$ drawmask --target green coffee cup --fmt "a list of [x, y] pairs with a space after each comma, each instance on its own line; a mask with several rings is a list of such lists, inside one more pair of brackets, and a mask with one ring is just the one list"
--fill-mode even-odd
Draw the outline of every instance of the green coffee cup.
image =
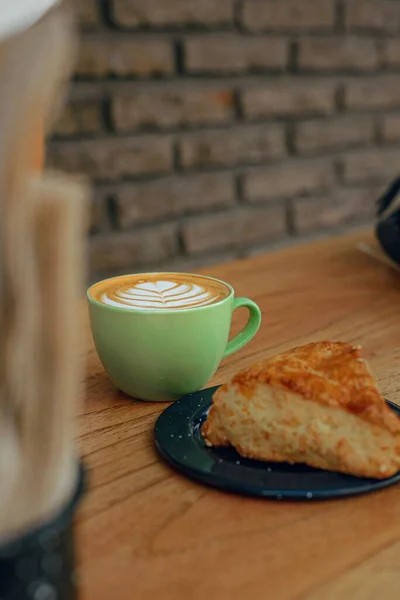
[[[103, 366], [116, 387], [133, 398], [152, 401], [171, 401], [202, 388], [214, 374], [222, 359], [237, 351], [250, 341], [258, 331], [261, 321], [261, 310], [252, 300], [245, 298], [235, 298], [233, 288], [228, 284], [214, 278], [184, 273], [151, 273], [143, 275], [127, 275], [104, 280], [90, 287], [87, 293], [93, 339]], [[249, 311], [249, 319], [243, 330], [228, 342], [233, 310], [245, 306]]]

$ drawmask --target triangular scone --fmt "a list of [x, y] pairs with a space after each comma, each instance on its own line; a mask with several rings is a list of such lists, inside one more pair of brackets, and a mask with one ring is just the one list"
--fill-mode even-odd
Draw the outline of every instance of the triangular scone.
[[224, 385], [214, 394], [212, 407], [201, 431], [209, 446], [233, 446], [242, 456], [267, 461], [302, 463], [324, 469], [379, 479], [393, 475], [400, 470], [400, 420], [388, 406], [377, 388], [366, 363], [360, 356], [360, 348], [341, 342], [318, 342], [295, 348], [275, 357], [269, 358], [237, 374], [230, 383]]

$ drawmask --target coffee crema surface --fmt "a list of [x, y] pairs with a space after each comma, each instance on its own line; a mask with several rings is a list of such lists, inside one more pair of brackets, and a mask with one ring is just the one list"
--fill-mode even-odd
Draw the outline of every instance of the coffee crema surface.
[[156, 274], [143, 274], [117, 277], [97, 283], [90, 290], [91, 296], [100, 303], [111, 306], [130, 309], [153, 310], [173, 310], [193, 308], [210, 305], [218, 302], [229, 296], [230, 290], [225, 284], [204, 276], [172, 273], [158, 273]]

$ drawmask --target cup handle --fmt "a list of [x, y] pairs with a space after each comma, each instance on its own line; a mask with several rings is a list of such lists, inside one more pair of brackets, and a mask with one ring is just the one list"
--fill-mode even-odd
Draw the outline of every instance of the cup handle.
[[245, 307], [249, 309], [249, 318], [243, 330], [238, 333], [235, 337], [228, 342], [223, 357], [224, 359], [237, 351], [247, 344], [256, 334], [261, 324], [261, 313], [260, 309], [256, 303], [248, 298], [239, 297], [233, 300], [232, 312], [238, 308]]

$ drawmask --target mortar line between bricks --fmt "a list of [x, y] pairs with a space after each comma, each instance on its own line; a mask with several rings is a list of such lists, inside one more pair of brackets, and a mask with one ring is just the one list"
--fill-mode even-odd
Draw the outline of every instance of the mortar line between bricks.
[[[323, 37], [325, 39], [339, 38], [345, 35], [355, 38], [385, 38], [392, 39], [398, 37], [398, 31], [393, 29], [381, 30], [365, 27], [345, 27], [339, 11], [339, 18], [336, 22], [335, 26], [327, 28], [311, 28], [304, 27], [261, 29], [247, 29], [239, 24], [240, 28], [234, 23], [230, 26], [220, 27], [216, 26], [194, 29], [187, 26], [164, 28], [159, 27], [139, 28], [126, 28], [114, 25], [112, 21], [105, 21], [95, 25], [85, 26], [80, 29], [82, 36], [89, 39], [131, 40], [140, 42], [154, 39], [168, 41], [177, 35], [183, 36], [188, 39], [226, 36], [248, 39], [257, 38], [267, 38], [271, 39], [283, 37], [288, 38], [295, 36], [314, 39]], [[101, 36], [106, 33], [105, 39]]]
[[239, 34], [244, 34], [248, 32], [242, 22], [243, 4], [243, 0], [234, 0], [233, 11], [233, 20], [235, 31], [235, 33]]
[[290, 40], [288, 44], [289, 51], [288, 54], [288, 58], [287, 71], [291, 74], [295, 74], [299, 73], [299, 59], [298, 61], [299, 53], [299, 41], [297, 37], [294, 39]]
[[379, 148], [383, 148], [387, 147], [387, 144], [384, 138], [384, 134], [383, 132], [384, 126], [383, 121], [379, 116], [375, 116], [373, 120], [374, 122], [373, 126], [374, 128], [374, 141], [377, 147]]
[[233, 120], [229, 122], [210, 124], [197, 124], [190, 127], [175, 127], [150, 130], [146, 129], [135, 129], [123, 132], [113, 129], [112, 133], [101, 131], [91, 134], [76, 134], [68, 135], [54, 134], [48, 142], [49, 146], [69, 143], [78, 145], [82, 143], [106, 140], [125, 140], [129, 139], [142, 140], [158, 139], [164, 137], [178, 136], [183, 138], [210, 133], [229, 132], [236, 132], [240, 134], [245, 129], [259, 131], [261, 126], [265, 126], [266, 130], [272, 130], [289, 125], [293, 125], [313, 122], [331, 122], [337, 120], [373, 118], [381, 116], [400, 115], [400, 98], [399, 107], [357, 110], [342, 110], [323, 115], [319, 114], [311, 114], [301, 116], [266, 118], [240, 120]]
[[234, 178], [235, 197], [237, 205], [238, 204], [244, 204], [246, 203], [245, 199], [242, 174], [241, 173], [237, 173]]
[[335, 92], [335, 105], [336, 109], [341, 115], [345, 115], [347, 111], [346, 110], [346, 89], [344, 84], [338, 84], [338, 85]]
[[119, 230], [119, 208], [114, 194], [107, 194], [105, 199], [106, 213], [111, 229], [114, 232]]
[[[291, 122], [301, 122], [315, 120], [323, 120], [336, 117], [336, 112], [329, 115], [322, 115], [312, 114], [305, 116], [301, 119], [291, 118], [248, 119], [244, 121], [240, 120], [233, 120], [229, 122], [209, 124], [196, 124], [191, 127], [176, 127], [157, 129], [133, 129], [129, 131], [113, 131], [112, 140], [118, 139], [122, 140], [132, 138], [138, 139], [143, 137], [148, 139], [178, 135], [183, 137], [206, 133], [214, 133], [237, 130], [240, 134], [241, 130], [250, 129], [259, 130], [260, 126], [264, 125], [273, 129]], [[54, 135], [49, 143], [67, 142], [80, 142], [110, 139], [109, 133], [99, 132], [94, 134]]]
[[[388, 178], [394, 177], [396, 173], [392, 172], [393, 173], [388, 172], [387, 174], [372, 176], [370, 178], [366, 177], [361, 177], [353, 181], [351, 180], [343, 182], [344, 185], [352, 185], [356, 186], [363, 183], [367, 184], [370, 183], [370, 184], [388, 182]], [[129, 179], [107, 180], [99, 180], [93, 181], [93, 186], [109, 186], [115, 183], [119, 183], [122, 185], [131, 184], [133, 185], [149, 183], [153, 181], [155, 183], [161, 179]], [[260, 169], [259, 174], [261, 174], [265, 171], [261, 170]], [[344, 157], [337, 157], [338, 161], [339, 160]], [[247, 173], [241, 173], [246, 175]]]
[[366, 182], [364, 184], [350, 185], [341, 184], [319, 189], [314, 189], [311, 193], [295, 194], [280, 198], [278, 197], [261, 199], [249, 201], [222, 206], [210, 206], [206, 210], [192, 211], [184, 210], [177, 213], [165, 214], [157, 218], [146, 220], [139, 220], [125, 227], [121, 227], [105, 231], [97, 231], [91, 234], [94, 237], [105, 236], [114, 237], [117, 232], [126, 235], [133, 232], [143, 232], [166, 225], [175, 225], [179, 228], [185, 224], [193, 222], [213, 216], [240, 214], [244, 212], [263, 212], [267, 213], [277, 207], [284, 207], [286, 211], [293, 202], [310, 201], [322, 202], [330, 199], [335, 192], [339, 193], [353, 190], [361, 193], [369, 191], [371, 185]]
[[184, 168], [182, 164], [181, 148], [180, 147], [179, 140], [175, 139], [174, 138], [172, 143], [173, 165], [173, 171], [177, 173], [179, 175], [183, 172]]
[[336, 0], [335, 11], [335, 24], [334, 29], [337, 34], [342, 34], [346, 33], [345, 18], [345, 8], [344, 3], [340, 0]]
[[[128, 235], [133, 232], [141, 233], [166, 226], [171, 226], [175, 225], [178, 229], [185, 224], [194, 223], [213, 216], [236, 215], [240, 215], [246, 213], [267, 213], [275, 208], [284, 206], [285, 199], [275, 199], [262, 202], [256, 202], [241, 204], [234, 204], [226, 206], [216, 207], [215, 206], [201, 212], [183, 212], [178, 214], [164, 215], [158, 219], [154, 219], [147, 221], [139, 221], [127, 227], [102, 231], [97, 231], [91, 234], [91, 237], [96, 239], [108, 237], [113, 238], [118, 233], [122, 235]], [[320, 198], [321, 194], [316, 197]]]
[[[201, 222], [210, 218], [215, 217], [215, 218], [234, 215], [251, 214], [251, 213], [267, 215], [275, 209], [280, 208], [286, 212], [286, 218], [288, 225], [293, 224], [292, 220], [288, 220], [288, 210], [293, 206], [293, 202], [315, 202], [320, 203], [332, 199], [332, 188], [328, 190], [321, 190], [310, 195], [297, 196], [275, 200], [267, 200], [242, 204], [235, 204], [228, 207], [218, 209], [215, 207], [207, 211], [190, 213], [184, 212], [178, 215], [165, 215], [157, 219], [133, 222], [128, 226], [104, 230], [96, 230], [90, 234], [90, 238], [113, 238], [120, 233], [123, 237], [135, 232], [139, 234], [144, 234], [150, 231], [161, 229], [165, 226], [172, 227], [176, 226], [177, 230], [181, 230], [184, 225]], [[340, 193], [350, 188], [340, 186], [338, 189]], [[365, 186], [356, 192], [368, 192], [368, 188]], [[288, 227], [288, 233], [293, 236], [293, 230]]]
[[[362, 192], [368, 191], [371, 185], [371, 180], [366, 179], [361, 181], [347, 181], [341, 182], [339, 186], [333, 185], [311, 191], [307, 194], [303, 195], [304, 198], [315, 199], [327, 196], [334, 188], [343, 191], [350, 190]], [[190, 216], [203, 215], [213, 211], [219, 212], [242, 204], [233, 202], [232, 204], [215, 206], [211, 206], [204, 209], [180, 211], [178, 215], [183, 217]], [[136, 184], [138, 182], [118, 182], [113, 185], [99, 183], [94, 188], [100, 193], [109, 193], [112, 195], [118, 194], [118, 187], [124, 187], [130, 183]], [[269, 203], [278, 203], [294, 197], [298, 198], [295, 193], [288, 197], [281, 198], [277, 197], [266, 199], [262, 202]], [[381, 179], [374, 182], [380, 184], [386, 184], [387, 180], [384, 176]], [[243, 204], [247, 205], [253, 203], [257, 204], [260, 200], [254, 201], [244, 200]], [[176, 213], [171, 213], [171, 218], [176, 217]]]
[[101, 23], [106, 26], [106, 30], [110, 32], [110, 29], [115, 32], [115, 27], [113, 23], [112, 18], [111, 0], [101, 0], [96, 3], [96, 7], [98, 11], [100, 18]]
[[[168, 263], [172, 263], [187, 259], [190, 260], [201, 260], [202, 268], [204, 268], [204, 257], [207, 256], [211, 258], [217, 254], [223, 255], [231, 252], [236, 254], [239, 260], [247, 258], [255, 253], [259, 253], [281, 249], [290, 246], [300, 245], [321, 239], [325, 239], [351, 231], [361, 230], [372, 223], [371, 219], [363, 219], [357, 222], [351, 221], [335, 227], [325, 229], [318, 232], [311, 231], [297, 232], [292, 235], [283, 233], [271, 240], [271, 242], [264, 245], [257, 240], [249, 243], [245, 243], [234, 246], [231, 242], [219, 247], [215, 247], [204, 250], [195, 250], [189, 251], [185, 250], [183, 254], [179, 254], [172, 258]], [[159, 266], [160, 262], [154, 262], [143, 265], [143, 271], [149, 270], [150, 268]], [[121, 273], [126, 272], [126, 269], [121, 269]]]
[[285, 140], [287, 152], [289, 157], [293, 157], [297, 155], [296, 146], [296, 128], [294, 123], [285, 123]]
[[[331, 159], [339, 159], [351, 155], [361, 155], [375, 151], [379, 154], [383, 154], [386, 151], [400, 151], [400, 146], [398, 142], [394, 145], [388, 144], [377, 148], [373, 145], [349, 148], [342, 148], [333, 150], [329, 153], [325, 152], [322, 156], [320, 151], [310, 154], [293, 157], [282, 157], [278, 160], [248, 164], [238, 163], [233, 165], [217, 166], [199, 169], [187, 169], [184, 171], [187, 175], [225, 173], [237, 173], [246, 174], [259, 172], [260, 173], [265, 172], [266, 167], [272, 169], [280, 166], [289, 168], [292, 166], [311, 163], [325, 163], [330, 164]], [[161, 179], [172, 172], [163, 172], [145, 173], [127, 176], [122, 176], [115, 178], [106, 178], [102, 179], [93, 177], [93, 183], [111, 184], [117, 180], [121, 182], [136, 182], [155, 181]], [[174, 173], [183, 173], [179, 171]]]
[[292, 199], [288, 199], [285, 204], [285, 208], [286, 224], [287, 232], [289, 236], [294, 236], [296, 231], [295, 224], [294, 212], [293, 207], [293, 203]]
[[132, 91], [136, 91], [141, 88], [151, 91], [158, 88], [163, 91], [174, 91], [188, 89], [199, 89], [192, 84], [198, 83], [200, 90], [206, 89], [217, 90], [227, 86], [235, 87], [242, 87], [246, 89], [260, 89], [264, 87], [270, 88], [275, 83], [297, 83], [301, 81], [309, 83], [316, 83], [329, 81], [333, 84], [338, 83], [351, 83], [358, 80], [384, 80], [400, 74], [400, 66], [392, 69], [364, 71], [354, 73], [334, 72], [325, 70], [306, 73], [298, 71], [292, 73], [282, 72], [276, 73], [266, 82], [264, 73], [248, 75], [239, 72], [236, 76], [217, 74], [213, 77], [207, 76], [192, 76], [186, 73], [184, 78], [175, 76], [170, 78], [156, 79], [145, 78], [141, 79], [109, 79], [95, 78], [84, 80], [76, 79], [71, 82], [71, 98], [84, 92], [91, 93], [95, 92], [97, 97], [105, 91], [114, 93]]
[[[323, 67], [301, 67], [297, 64], [295, 70], [290, 70], [286, 67], [266, 68], [248, 68], [242, 71], [231, 70], [192, 72], [185, 71], [177, 74], [138, 77], [133, 75], [124, 77], [112, 76], [97, 79], [90, 76], [77, 75], [72, 80], [72, 84], [90, 84], [96, 87], [101, 86], [106, 90], [110, 86], [123, 85], [135, 87], [144, 86], [149, 89], [158, 85], [164, 91], [164, 86], [173, 84], [182, 86], [196, 84], [203, 84], [218, 89], [228, 86], [246, 86], [246, 90], [253, 86], [268, 87], [274, 82], [278, 82], [284, 78], [288, 81], [306, 79], [320, 81], [331, 79], [347, 78], [351, 81], [364, 78], [381, 77], [400, 74], [400, 67], [387, 65], [384, 69], [352, 67], [339, 67], [335, 68]], [[253, 78], [248, 85], [242, 79], [247, 76]], [[264, 80], [268, 76], [268, 81]]]
[[[94, 24], [78, 24], [78, 32], [82, 39], [87, 36], [97, 35], [100, 36], [105, 34], [107, 35], [111, 30], [108, 24], [101, 21], [101, 22]], [[113, 28], [112, 31], [116, 31]]]
[[185, 72], [185, 51], [183, 43], [181, 38], [174, 37], [176, 38], [173, 41], [175, 70], [178, 76], [183, 76]]
[[[107, 95], [101, 99], [99, 104], [100, 108], [100, 112], [103, 126], [105, 131], [104, 132], [104, 137], [109, 137], [111, 133], [111, 135], [115, 135], [114, 130], [114, 126], [112, 114], [111, 100]], [[80, 139], [84, 139], [84, 136], [80, 135]]]

